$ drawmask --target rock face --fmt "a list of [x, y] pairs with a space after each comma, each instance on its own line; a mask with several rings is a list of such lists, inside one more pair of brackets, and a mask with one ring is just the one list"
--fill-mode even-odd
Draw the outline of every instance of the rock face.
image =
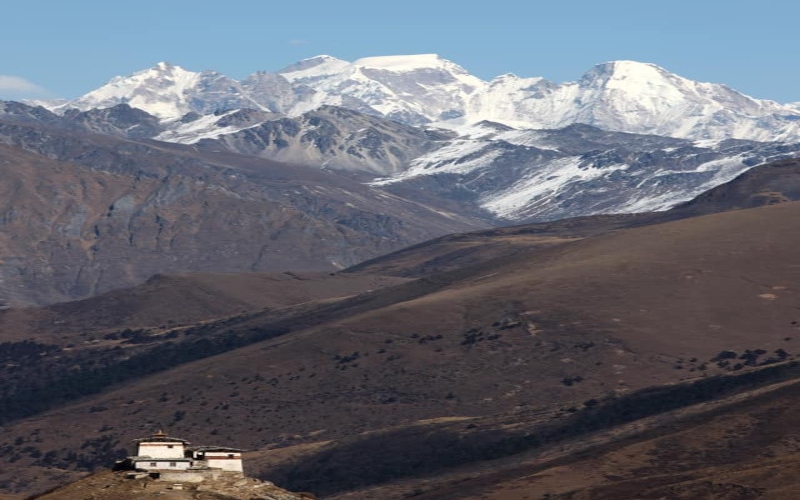
[[448, 214], [361, 184], [353, 179], [333, 173], [235, 155], [205, 154], [179, 147], [122, 140], [105, 135], [89, 135], [38, 125], [0, 121], [0, 160], [5, 166], [0, 172], [0, 216], [3, 259], [0, 265], [0, 300], [5, 303], [47, 303], [90, 296], [106, 290], [143, 282], [155, 273], [190, 271], [226, 271], [307, 269], [334, 270], [442, 233], [486, 224], [474, 219]]
[[587, 125], [573, 125], [557, 130], [516, 130], [484, 122], [467, 133], [447, 141], [439, 149], [416, 157], [404, 172], [378, 180], [373, 183], [401, 195], [411, 197], [416, 193], [427, 193], [487, 212], [500, 221], [528, 222], [548, 220], [602, 213], [628, 213], [667, 209], [731, 179], [755, 165], [800, 154], [800, 145], [736, 140], [716, 141], [699, 141], [604, 131]]
[[413, 159], [440, 148], [443, 143], [454, 136], [444, 131], [433, 132], [337, 107], [324, 106], [297, 117], [274, 119], [230, 133], [217, 133], [215, 138], [203, 138], [189, 142], [205, 149], [224, 149], [266, 158], [338, 170], [352, 171], [383, 177], [402, 173]]

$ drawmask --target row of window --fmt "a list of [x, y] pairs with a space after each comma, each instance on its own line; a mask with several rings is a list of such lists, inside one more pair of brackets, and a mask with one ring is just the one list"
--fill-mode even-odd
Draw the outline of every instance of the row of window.
[[[172, 467], [176, 467], [178, 463], [174, 462], [169, 462], [169, 466]], [[150, 467], [157, 467], [157, 462], [150, 462]], [[228, 454], [228, 458], [230, 458], [232, 459], [236, 457], [232, 454]]]

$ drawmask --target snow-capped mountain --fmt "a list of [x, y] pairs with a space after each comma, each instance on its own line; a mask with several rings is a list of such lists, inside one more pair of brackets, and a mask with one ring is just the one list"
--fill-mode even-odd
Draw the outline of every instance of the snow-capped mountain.
[[[167, 121], [176, 120], [189, 113], [209, 114], [221, 110], [229, 110], [245, 108], [268, 109], [263, 104], [250, 98], [250, 92], [246, 92], [241, 83], [214, 71], [193, 72], [171, 64], [162, 62], [149, 69], [137, 72], [127, 77], [115, 77], [107, 84], [75, 100], [60, 104], [50, 109], [60, 111], [75, 108], [83, 111], [100, 108], [108, 108], [120, 104], [127, 104]], [[250, 88], [258, 88], [256, 74], [253, 82], [249, 83]]]
[[344, 107], [367, 113], [376, 113], [384, 117], [408, 124], [417, 125], [438, 121], [443, 121], [462, 116], [470, 96], [486, 86], [485, 82], [471, 75], [461, 67], [434, 54], [424, 54], [412, 56], [393, 56], [364, 58], [350, 63], [327, 56], [321, 56], [281, 70], [279, 74], [291, 82], [313, 88], [316, 92], [313, 104], [317, 106], [325, 104]]
[[413, 125], [432, 124], [454, 128], [488, 120], [524, 129], [557, 129], [576, 123], [588, 124], [609, 130], [695, 139], [717, 139], [734, 138], [764, 141], [800, 141], [800, 110], [796, 104], [780, 104], [773, 101], [754, 99], [720, 84], [696, 82], [671, 73], [655, 65], [630, 61], [617, 61], [597, 65], [576, 82], [556, 83], [540, 78], [524, 78], [508, 74], [487, 82], [471, 75], [463, 68], [434, 54], [406, 56], [368, 57], [350, 63], [330, 56], [320, 56], [304, 60], [274, 73], [257, 72], [240, 82], [212, 71], [194, 72], [164, 63], [126, 77], [116, 77], [108, 84], [73, 101], [52, 106], [55, 110], [104, 108], [123, 103], [139, 108], [166, 121], [176, 121], [189, 112], [202, 114], [246, 108], [297, 116], [325, 105], [342, 107]]
[[797, 139], [800, 132], [797, 109], [770, 101], [753, 99], [720, 84], [696, 82], [671, 73], [655, 65], [628, 61], [616, 61], [595, 66], [577, 82], [558, 84], [542, 79], [523, 79], [507, 75], [491, 82], [488, 91], [475, 96], [465, 114], [473, 122], [478, 119], [488, 120], [542, 129], [560, 128], [575, 123], [589, 124], [608, 130], [696, 139], [713, 139], [736, 138], [768, 141]]
[[[433, 54], [363, 58], [351, 63], [327, 55], [307, 59], [274, 73], [258, 72], [239, 82], [211, 70], [197, 73], [164, 63], [126, 78], [117, 77], [107, 85], [56, 109], [80, 129], [187, 144], [208, 151], [228, 151], [314, 167], [345, 170], [370, 181], [373, 188], [434, 205], [444, 203], [450, 208], [498, 222], [540, 220], [597, 213], [663, 210], [728, 180], [756, 164], [800, 154], [800, 109], [794, 104], [754, 99], [719, 84], [695, 82], [648, 63], [617, 61], [597, 65], [576, 82], [560, 83], [506, 74], [487, 82], [470, 75], [464, 68]], [[41, 111], [16, 110], [17, 114], [43, 115]], [[135, 118], [130, 107], [141, 109], [145, 116]], [[95, 110], [115, 106], [112, 113]]]
[[737, 140], [693, 140], [610, 132], [586, 125], [571, 125], [563, 129], [519, 131], [494, 123], [483, 123], [473, 127], [463, 135], [447, 141], [441, 148], [415, 158], [408, 169], [397, 175], [373, 181], [371, 185], [406, 195], [420, 191], [436, 198], [456, 200], [464, 205], [490, 213], [496, 220], [514, 222], [552, 220], [569, 217], [603, 213], [628, 213], [665, 210], [729, 180], [757, 164], [800, 155], [800, 144], [771, 143]]

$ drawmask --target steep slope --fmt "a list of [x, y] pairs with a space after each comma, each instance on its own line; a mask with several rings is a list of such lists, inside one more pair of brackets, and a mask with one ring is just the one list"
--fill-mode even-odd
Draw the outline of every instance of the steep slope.
[[440, 123], [452, 126], [467, 125], [487, 120], [522, 128], [551, 129], [578, 123], [594, 125], [609, 130], [687, 138], [698, 140], [735, 138], [764, 141], [796, 141], [800, 136], [799, 113], [796, 106], [751, 98], [720, 84], [696, 82], [671, 73], [655, 65], [630, 61], [614, 61], [600, 64], [591, 69], [576, 82], [556, 83], [540, 78], [522, 78], [508, 74], [486, 82], [471, 75], [463, 68], [434, 54], [366, 57], [351, 63], [328, 56], [319, 56], [301, 61], [274, 74], [259, 72], [240, 82], [211, 71], [193, 72], [164, 63], [126, 77], [116, 77], [106, 85], [75, 100], [51, 106], [58, 110], [77, 108], [83, 111], [127, 103], [167, 121], [175, 121], [190, 111], [201, 114], [244, 108], [283, 113], [294, 117], [325, 105], [337, 106], [414, 125]]
[[800, 159], [788, 159], [759, 166], [747, 171], [730, 182], [723, 184], [704, 193], [690, 201], [676, 206], [671, 212], [692, 215], [704, 214], [769, 205], [800, 200]]
[[223, 126], [213, 132], [202, 128], [195, 135], [187, 134], [183, 141], [208, 150], [223, 149], [306, 165], [346, 171], [374, 178], [371, 184], [400, 196], [433, 205], [447, 206], [449, 210], [495, 219], [499, 224], [564, 218], [601, 213], [625, 213], [667, 209], [733, 177], [759, 163], [800, 155], [800, 145], [733, 140], [719, 141], [697, 141], [605, 131], [586, 125], [573, 125], [557, 130], [517, 130], [487, 122], [460, 131], [460, 135], [435, 129], [422, 130], [340, 108], [324, 107], [295, 118], [274, 118], [236, 130]]
[[105, 108], [124, 103], [143, 110], [164, 120], [175, 120], [192, 111], [204, 114], [222, 109], [224, 110], [255, 107], [253, 102], [242, 95], [239, 83], [214, 71], [195, 72], [164, 62], [160, 62], [151, 68], [137, 72], [127, 77], [115, 77], [105, 85], [75, 100], [55, 107], [55, 111], [76, 108], [82, 111], [98, 108]]
[[324, 106], [295, 118], [281, 118], [266, 120], [243, 129], [226, 133], [218, 132], [212, 137], [192, 138], [186, 142], [208, 150], [225, 149], [245, 154], [321, 168], [365, 173], [371, 176], [390, 176], [405, 171], [410, 161], [432, 150], [438, 149], [442, 143], [454, 135], [441, 131], [428, 131], [337, 107]]
[[341, 171], [372, 181], [372, 186], [410, 200], [502, 224], [555, 219], [602, 213], [625, 213], [667, 209], [726, 181], [757, 164], [800, 155], [800, 144], [731, 140], [692, 141], [656, 136], [605, 131], [588, 125], [572, 125], [556, 130], [519, 130], [488, 121], [455, 132], [438, 129], [422, 129], [336, 107], [325, 106], [293, 118], [255, 110], [235, 110], [202, 116], [193, 113], [170, 125], [159, 125], [155, 117], [123, 104], [105, 110], [71, 111], [63, 116], [9, 102], [0, 112], [5, 121], [22, 124], [36, 123], [65, 129], [97, 132], [134, 139], [153, 137], [159, 140], [184, 143], [208, 152], [228, 151], [302, 165], [310, 168]]
[[461, 116], [469, 95], [485, 86], [484, 82], [468, 73], [461, 67], [434, 54], [422, 54], [363, 58], [350, 63], [323, 56], [310, 59], [279, 71], [280, 75], [292, 82], [310, 87], [316, 92], [315, 105], [327, 104], [349, 108], [362, 112], [375, 114], [408, 124], [419, 125], [433, 121], [446, 120]]
[[[483, 119], [511, 124], [526, 124], [526, 128], [559, 128], [575, 123], [588, 124], [610, 130], [698, 139], [738, 138], [756, 140], [789, 140], [797, 135], [797, 124], [793, 123], [796, 109], [770, 101], [753, 99], [720, 84], [696, 82], [671, 73], [656, 65], [631, 61], [612, 61], [595, 66], [575, 82], [558, 84], [541, 79], [521, 79], [513, 75], [506, 75], [490, 82], [488, 91], [477, 95], [465, 115], [473, 122]], [[515, 104], [497, 105], [504, 102]]]
[[519, 222], [549, 220], [603, 213], [626, 213], [665, 210], [729, 180], [755, 165], [800, 154], [799, 144], [763, 143], [748, 141], [691, 141], [655, 136], [625, 134], [605, 131], [585, 125], [574, 125], [558, 130], [513, 130], [486, 123], [472, 128], [468, 133], [446, 142], [439, 149], [413, 159], [408, 169], [393, 176], [374, 181], [373, 185], [383, 187], [401, 196], [411, 197], [416, 192], [426, 193], [432, 199], [447, 199], [487, 211], [501, 221]]
[[409, 201], [363, 185], [347, 176], [228, 153], [203, 153], [186, 147], [121, 140], [110, 136], [75, 133], [43, 125], [0, 122], [0, 155], [6, 164], [0, 184], [5, 231], [0, 236], [4, 257], [2, 264], [2, 300], [6, 302], [43, 303], [85, 297], [114, 288], [139, 283], [156, 273], [192, 271], [281, 271], [291, 269], [332, 270], [438, 235], [482, 223]]

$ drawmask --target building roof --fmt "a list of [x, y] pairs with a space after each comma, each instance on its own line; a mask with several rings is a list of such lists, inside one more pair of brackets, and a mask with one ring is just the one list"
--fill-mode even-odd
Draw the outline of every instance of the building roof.
[[162, 431], [158, 431], [151, 436], [152, 437], [135, 439], [133, 440], [135, 443], [152, 442], [177, 442], [186, 445], [190, 444], [189, 440], [180, 439], [182, 438], [171, 437]]
[[181, 457], [175, 457], [165, 458], [161, 457], [157, 458], [148, 456], [128, 456], [127, 459], [134, 462], [140, 462], [144, 461], [155, 462], [189, 462], [193, 460], [191, 458]]
[[229, 447], [217, 446], [197, 446], [190, 449], [191, 451], [202, 452], [238, 452], [240, 453], [246, 451], [241, 449]]

